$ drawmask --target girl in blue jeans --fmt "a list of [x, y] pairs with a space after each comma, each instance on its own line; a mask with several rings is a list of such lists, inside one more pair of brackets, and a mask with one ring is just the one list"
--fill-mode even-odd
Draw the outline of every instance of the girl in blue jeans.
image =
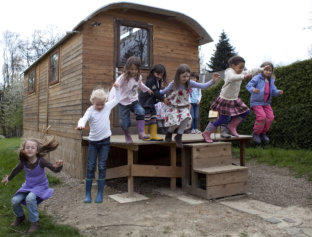
[[119, 101], [120, 95], [119, 89], [115, 85], [116, 93], [114, 99], [106, 102], [109, 92], [101, 88], [93, 90], [93, 91], [90, 97], [90, 100], [93, 105], [88, 108], [83, 117], [79, 120], [78, 125], [76, 129], [80, 130], [84, 129], [87, 122], [89, 122], [90, 131], [89, 134], [89, 142], [87, 163], [86, 180], [86, 194], [84, 200], [85, 203], [91, 203], [91, 196], [92, 182], [94, 178], [95, 174], [95, 170], [98, 156], [98, 169], [99, 173], [98, 180], [98, 191], [97, 196], [95, 200], [96, 203], [102, 203], [103, 199], [103, 190], [105, 185], [106, 167], [106, 163], [110, 147], [110, 138], [111, 134], [110, 125], [110, 121], [109, 117], [112, 109], [117, 105]]
[[46, 167], [55, 172], [60, 172], [64, 163], [60, 160], [53, 165], [42, 157], [47, 154], [47, 153], [56, 149], [58, 145], [58, 143], [53, 136], [52, 139], [46, 139], [42, 141], [35, 139], [28, 139], [23, 142], [19, 152], [19, 157], [20, 161], [16, 167], [12, 171], [10, 175], [3, 178], [2, 182], [6, 185], [21, 171], [24, 170], [26, 179], [21, 188], [16, 192], [11, 201], [14, 213], [16, 217], [15, 221], [11, 225], [12, 227], [19, 226], [25, 219], [23, 208], [21, 204], [26, 205], [28, 212], [28, 216], [31, 223], [28, 233], [33, 233], [37, 231], [39, 227], [39, 221], [38, 204], [52, 196], [54, 190], [50, 188], [44, 168]]
[[[199, 88], [191, 88], [190, 91], [190, 99], [191, 107], [190, 111], [192, 119], [191, 128], [191, 133], [194, 134], [201, 134], [201, 133], [198, 129], [199, 108], [200, 106], [201, 96], [202, 98], [201, 89]], [[199, 75], [195, 72], [191, 72], [190, 76], [190, 80], [194, 81], [198, 83], [199, 81]]]
[[144, 121], [145, 114], [145, 110], [140, 104], [138, 100], [138, 89], [142, 90], [143, 92], [147, 92], [151, 95], [153, 93], [151, 89], [146, 86], [142, 81], [142, 77], [140, 74], [140, 70], [141, 62], [139, 58], [134, 56], [128, 58], [124, 67], [124, 73], [118, 77], [115, 83], [120, 89], [119, 113], [121, 121], [120, 125], [123, 130], [125, 134], [125, 139], [126, 143], [132, 143], [133, 141], [129, 129], [131, 125], [130, 112], [134, 113], [136, 115], [138, 134], [138, 138], [143, 140], [149, 138], [145, 133], [145, 119]]

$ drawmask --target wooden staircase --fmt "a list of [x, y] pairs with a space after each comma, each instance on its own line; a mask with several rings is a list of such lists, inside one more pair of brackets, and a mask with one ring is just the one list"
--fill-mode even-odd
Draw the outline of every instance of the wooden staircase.
[[182, 165], [183, 169], [182, 180], [182, 187], [184, 191], [207, 199], [211, 199], [230, 196], [245, 193], [247, 184], [248, 172], [248, 168], [243, 166], [234, 165], [232, 164], [231, 143], [227, 142], [215, 142], [213, 143], [189, 143], [184, 145], [182, 153]]

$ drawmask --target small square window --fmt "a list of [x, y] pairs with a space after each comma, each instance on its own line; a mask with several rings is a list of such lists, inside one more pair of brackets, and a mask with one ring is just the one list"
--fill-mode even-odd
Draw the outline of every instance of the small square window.
[[28, 75], [28, 93], [33, 93], [35, 90], [35, 71], [34, 69], [30, 71]]
[[50, 56], [49, 69], [49, 85], [57, 83], [59, 80], [59, 52], [55, 52], [54, 54]]
[[115, 40], [117, 41], [115, 51], [117, 53], [116, 58], [116, 62], [117, 67], [123, 67], [125, 64], [128, 58], [132, 56], [136, 56], [141, 59], [141, 64], [142, 68], [149, 68], [152, 64], [152, 54], [153, 50], [152, 39], [153, 38], [152, 33], [152, 25], [145, 23], [126, 20], [120, 19], [115, 19]]

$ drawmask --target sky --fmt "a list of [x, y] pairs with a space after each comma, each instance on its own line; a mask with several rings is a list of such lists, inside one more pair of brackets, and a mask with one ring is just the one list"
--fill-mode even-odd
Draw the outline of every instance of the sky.
[[[312, 25], [312, 0], [213, 0], [194, 0], [190, 1], [182, 0], [128, 0], [127, 2], [137, 3], [179, 12], [184, 14], [196, 20], [207, 32], [213, 38], [214, 42], [202, 46], [203, 61], [208, 62], [214, 51], [222, 30], [228, 35], [230, 42], [235, 48], [239, 55], [245, 58], [247, 68], [259, 67], [262, 62], [269, 60], [275, 65], [287, 65], [295, 61], [307, 59], [312, 56], [312, 28], [309, 30], [304, 28]], [[1, 1], [0, 16], [0, 28], [1, 38], [4, 31], [10, 31], [18, 33], [23, 37], [30, 37], [34, 30], [44, 29], [51, 25], [61, 32], [70, 31], [81, 21], [98, 9], [108, 4], [121, 1], [93, 0], [39, 0], [11, 0], [9, 1]], [[0, 43], [0, 65], [2, 66], [2, 47]]]

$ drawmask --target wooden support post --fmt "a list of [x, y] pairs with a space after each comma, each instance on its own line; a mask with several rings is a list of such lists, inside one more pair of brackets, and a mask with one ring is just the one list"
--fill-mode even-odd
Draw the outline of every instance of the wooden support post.
[[[176, 147], [175, 145], [171, 145], [170, 148], [170, 166], [172, 167], [176, 167]], [[175, 190], [176, 188], [176, 178], [171, 178], [170, 182], [170, 186], [171, 190]]]
[[138, 151], [133, 151], [133, 160], [134, 164], [138, 164]]
[[134, 188], [134, 179], [132, 175], [133, 156], [134, 151], [128, 149], [127, 152], [127, 162], [129, 167], [130, 173], [129, 171], [128, 182], [128, 194], [129, 196], [133, 196]]
[[240, 164], [241, 166], [245, 166], [245, 142], [246, 141], [242, 140], [240, 142]]
[[187, 170], [186, 163], [186, 154], [185, 154], [186, 152], [184, 147], [182, 150], [181, 158], [182, 172], [182, 191], [183, 189], [186, 185], [187, 184], [187, 180], [186, 175], [187, 175], [186, 168]]

